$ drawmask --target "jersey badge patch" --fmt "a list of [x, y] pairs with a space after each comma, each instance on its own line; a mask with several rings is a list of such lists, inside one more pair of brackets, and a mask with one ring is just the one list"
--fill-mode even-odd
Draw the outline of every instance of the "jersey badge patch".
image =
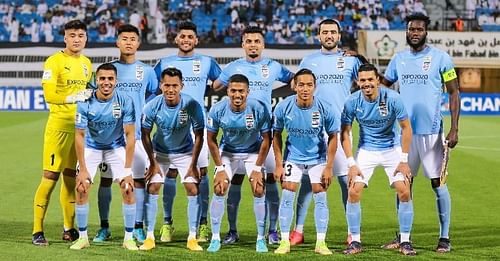
[[141, 65], [137, 65], [136, 68], [135, 76], [137, 80], [142, 81], [144, 78], [144, 67]]
[[314, 128], [318, 128], [320, 125], [320, 112], [318, 111], [314, 111], [316, 112], [312, 112], [312, 120], [311, 127]]
[[193, 73], [196, 74], [200, 74], [201, 70], [201, 61], [199, 60], [193, 60]]
[[247, 114], [245, 117], [246, 124], [246, 128], [249, 130], [253, 128], [254, 126], [254, 122], [255, 124], [254, 118], [252, 114]]
[[121, 108], [119, 103], [117, 102], [113, 102], [112, 107], [112, 112], [113, 118], [118, 119], [121, 117]]
[[426, 56], [423, 58], [423, 62], [422, 69], [424, 71], [428, 71], [430, 69], [431, 65], [431, 61], [432, 57], [430, 56]]
[[89, 74], [89, 70], [86, 64], [82, 64], [83, 69], [85, 77], [86, 78], [88, 78]]
[[179, 113], [179, 123], [182, 125], [186, 124], [188, 120], [188, 115], [186, 111], [187, 110], [180, 110]]
[[338, 71], [343, 71], [345, 68], [345, 61], [343, 57], [339, 57], [337, 58], [337, 62], [336, 66]]
[[269, 76], [269, 68], [268, 66], [264, 64], [264, 65], [261, 66], [261, 76], [264, 78], [268, 78]]

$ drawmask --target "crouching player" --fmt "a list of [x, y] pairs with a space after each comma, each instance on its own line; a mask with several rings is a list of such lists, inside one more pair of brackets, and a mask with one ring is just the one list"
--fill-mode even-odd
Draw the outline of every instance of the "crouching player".
[[[330, 105], [319, 97], [314, 96], [316, 78], [309, 69], [301, 69], [294, 75], [295, 90], [297, 94], [289, 97], [278, 104], [274, 113], [274, 126], [273, 147], [276, 159], [275, 180], [282, 180], [282, 199], [280, 204], [279, 213], [281, 236], [280, 246], [274, 252], [278, 254], [285, 254], [290, 252], [289, 232], [293, 216], [293, 205], [296, 191], [303, 174], [309, 175], [315, 203], [314, 209], [317, 238], [315, 252], [322, 255], [332, 255], [325, 242], [329, 218], [329, 212], [326, 192], [331, 182], [332, 176], [333, 163], [337, 146], [337, 134], [339, 130], [339, 123], [335, 122], [335, 113]], [[286, 147], [284, 156], [282, 150], [282, 135], [283, 129], [287, 131]], [[324, 140], [324, 131], [328, 136], [328, 141]]]
[[125, 235], [123, 243], [123, 247], [129, 250], [138, 250], [132, 236], [136, 209], [134, 193], [134, 185], [131, 167], [134, 153], [135, 141], [135, 119], [132, 101], [126, 96], [115, 92], [117, 69], [111, 64], [107, 63], [99, 66], [96, 71], [96, 77], [97, 89], [88, 102], [78, 104], [76, 117], [75, 146], [79, 167], [76, 183], [76, 214], [79, 233], [79, 238], [69, 249], [79, 250], [90, 246], [87, 233], [89, 206], [88, 200], [91, 185], [99, 164], [104, 161], [112, 170], [114, 182], [119, 183], [123, 198], [123, 212], [125, 227]]
[[[164, 180], [163, 176], [170, 168], [177, 169], [186, 190], [188, 200], [187, 217], [188, 215], [189, 234], [187, 244], [188, 249], [194, 251], [203, 251], [202, 247], [198, 244], [196, 236], [199, 220], [199, 189], [200, 175], [197, 165], [203, 142], [204, 118], [202, 107], [191, 96], [181, 93], [183, 87], [181, 71], [176, 68], [168, 68], [161, 72], [160, 87], [163, 93], [150, 101], [144, 108], [142, 119], [142, 141], [150, 162], [150, 165], [145, 175], [146, 185], [149, 193], [146, 202], [146, 217], [147, 233], [145, 243], [140, 246], [140, 250], [149, 250], [155, 247], [154, 231], [158, 205], [158, 193]], [[152, 141], [150, 136], [154, 125], [158, 127]], [[191, 127], [195, 135], [194, 143], [191, 134]]]
[[[253, 204], [257, 227], [256, 252], [268, 252], [265, 239], [265, 220], [266, 210], [264, 186], [265, 178], [262, 171], [262, 166], [268, 154], [271, 142], [270, 129], [270, 114], [260, 101], [253, 99], [247, 99], [249, 92], [249, 79], [241, 74], [234, 74], [229, 79], [227, 93], [230, 99], [225, 99], [213, 106], [209, 113], [207, 128], [208, 145], [215, 164], [214, 193], [210, 207], [210, 211], [212, 230], [212, 237], [208, 251], [217, 252], [221, 248], [220, 227], [225, 207], [226, 195], [229, 185], [238, 166], [244, 163], [254, 197]], [[217, 142], [217, 136], [220, 128], [224, 132], [219, 146]]]

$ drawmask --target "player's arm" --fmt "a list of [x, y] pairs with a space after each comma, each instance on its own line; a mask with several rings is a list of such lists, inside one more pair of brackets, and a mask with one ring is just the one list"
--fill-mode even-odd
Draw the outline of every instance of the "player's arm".
[[146, 128], [142, 127], [141, 130], [141, 140], [145, 151], [149, 160], [150, 164], [145, 174], [145, 180], [148, 181], [156, 174], [158, 174], [162, 175], [161, 171], [160, 170], [159, 165], [154, 156], [154, 152], [152, 143], [151, 138], [151, 128]]
[[131, 168], [134, 154], [135, 144], [135, 125], [133, 124], [126, 124], [122, 127], [124, 128], [126, 143], [126, 153], [125, 164], [125, 168]]
[[355, 183], [354, 181], [355, 181], [356, 176], [360, 176], [363, 178], [361, 171], [357, 165], [355, 160], [353, 156], [352, 145], [350, 139], [350, 134], [352, 129], [352, 125], [348, 124], [342, 123], [341, 128], [341, 144], [348, 162], [348, 187], [353, 187]]
[[65, 104], [73, 104], [77, 102], [83, 102], [90, 98], [92, 94], [92, 90], [88, 89], [83, 90], [73, 93], [69, 95], [61, 95], [56, 92], [56, 83], [43, 83], [42, 85], [44, 94], [44, 98], [47, 103], [60, 105]]
[[199, 130], [194, 130], [195, 139], [192, 154], [192, 158], [191, 162], [190, 169], [191, 170], [193, 175], [198, 179], [200, 178], [200, 174], [197, 167], [198, 163], [198, 159], [202, 148], [204, 132], [203, 129], [197, 129]]
[[227, 189], [229, 184], [229, 179], [227, 174], [225, 170], [225, 166], [222, 165], [222, 161], [220, 155], [219, 147], [217, 143], [218, 127], [216, 133], [211, 129], [207, 130], [207, 143], [215, 165], [214, 176], [214, 182], [213, 180], [214, 188], [214, 192], [218, 195], [225, 195]]
[[261, 166], [263, 165], [265, 160], [267, 157], [271, 144], [271, 136], [270, 131], [262, 133], [261, 134], [261, 135], [263, 139], [261, 144], [256, 162], [255, 161], [256, 166]]
[[394, 174], [401, 173], [405, 176], [408, 183], [411, 183], [412, 176], [410, 168], [408, 164], [408, 154], [410, 149], [412, 137], [412, 131], [411, 124], [408, 118], [402, 119], [404, 120], [399, 120], [399, 124], [401, 128], [402, 132], [401, 141], [401, 147], [402, 151], [401, 158], [400, 162], [395, 171]]
[[328, 138], [327, 157], [327, 162], [322, 174], [322, 185], [325, 190], [330, 186], [332, 178], [334, 159], [336, 154], [337, 148], [337, 132], [333, 132], [328, 134]]
[[381, 80], [381, 84], [389, 88], [393, 85], [393, 82], [389, 81], [388, 79], [381, 75], [379, 75], [379, 76]]
[[219, 131], [215, 132], [211, 130], [207, 130], [207, 143], [213, 160], [215, 165], [217, 166], [221, 166], [222, 164], [219, 147], [217, 141], [218, 132]]
[[[459, 88], [459, 84], [455, 74], [452, 80], [445, 81], [445, 85], [449, 96], [449, 105], [451, 116], [451, 125], [450, 130], [445, 139], [448, 141], [448, 146], [451, 148], [455, 147], [458, 142], [458, 128], [460, 112], [460, 103]], [[454, 69], [452, 69], [452, 70], [454, 74]]]
[[77, 192], [81, 193], [85, 193], [88, 191], [90, 184], [90, 176], [87, 169], [84, 155], [85, 143], [85, 129], [75, 128], [75, 150], [79, 166], [78, 169], [78, 174], [76, 178], [76, 186]]
[[218, 79], [212, 82], [212, 89], [216, 92], [222, 91], [223, 90], [225, 86], [221, 80]]
[[275, 163], [276, 167], [275, 170], [274, 177], [276, 181], [282, 181], [283, 169], [283, 161], [282, 150], [283, 146], [282, 141], [282, 130], [280, 129], [281, 130], [274, 129], [273, 138], [273, 142], [272, 142], [274, 154], [275, 154]]

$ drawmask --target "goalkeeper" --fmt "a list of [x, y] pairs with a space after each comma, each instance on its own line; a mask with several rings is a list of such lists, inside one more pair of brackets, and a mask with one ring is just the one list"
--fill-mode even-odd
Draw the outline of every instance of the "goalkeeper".
[[60, 200], [64, 221], [64, 230], [61, 238], [66, 241], [75, 241], [78, 237], [78, 231], [74, 228], [75, 208], [75, 186], [76, 158], [74, 144], [76, 103], [84, 101], [90, 97], [91, 91], [85, 89], [91, 77], [92, 68], [90, 60], [81, 53], [87, 41], [87, 29], [85, 24], [77, 19], [64, 24], [64, 36], [65, 48], [49, 57], [45, 62], [42, 83], [45, 100], [49, 105], [50, 111], [44, 134], [43, 165], [43, 175], [34, 197], [34, 218], [32, 244], [40, 246], [47, 246], [48, 242], [43, 234], [43, 223], [48, 207], [49, 199], [62, 172], [62, 181], [60, 195]]

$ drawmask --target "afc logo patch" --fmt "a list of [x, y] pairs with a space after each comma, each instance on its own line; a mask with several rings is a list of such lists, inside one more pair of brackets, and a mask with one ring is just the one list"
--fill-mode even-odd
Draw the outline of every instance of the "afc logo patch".
[[254, 118], [252, 114], [248, 114], [245, 116], [246, 128], [249, 130], [253, 128], [254, 126]]
[[268, 78], [270, 73], [269, 67], [268, 66], [264, 64], [264, 65], [261, 66], [261, 76], [264, 78]]
[[113, 102], [112, 107], [112, 112], [113, 118], [118, 119], [121, 117], [121, 108], [119, 103], [117, 102]]
[[430, 56], [425, 56], [423, 59], [422, 71], [423, 70], [425, 72], [429, 70], [431, 66], [431, 61], [432, 57]]
[[320, 116], [321, 116], [319, 111], [314, 111], [313, 113], [312, 111], [312, 116], [311, 127], [314, 128], [318, 128], [320, 125]]
[[141, 65], [137, 65], [136, 67], [135, 76], [137, 80], [142, 81], [144, 78], [144, 67]]
[[184, 125], [188, 122], [188, 114], [186, 110], [180, 110], [179, 113], [179, 124]]
[[199, 60], [193, 60], [193, 65], [192, 69], [194, 74], [200, 74], [201, 70], [201, 61]]

